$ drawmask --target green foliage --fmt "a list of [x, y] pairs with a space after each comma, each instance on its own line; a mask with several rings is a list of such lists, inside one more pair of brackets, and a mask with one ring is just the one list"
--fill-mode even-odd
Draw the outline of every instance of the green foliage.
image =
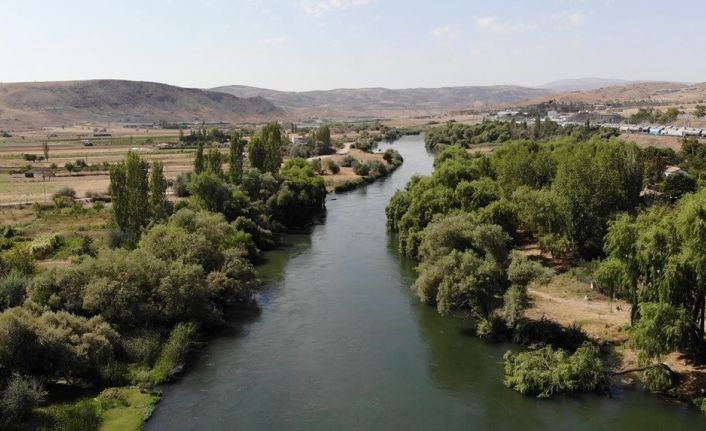
[[285, 141], [281, 127], [277, 122], [267, 123], [261, 130], [260, 133], [251, 140], [248, 149], [248, 155], [251, 166], [263, 172], [277, 173], [282, 163], [282, 150], [285, 144]]
[[150, 170], [149, 191], [149, 201], [153, 217], [157, 219], [164, 219], [169, 215], [170, 205], [166, 198], [166, 192], [168, 185], [168, 183], [164, 175], [163, 163], [160, 161], [154, 161]]
[[667, 367], [660, 364], [652, 367], [647, 368], [644, 372], [644, 377], [645, 383], [649, 390], [653, 392], [660, 393], [665, 392], [674, 385], [671, 370]]
[[706, 106], [702, 105], [696, 105], [693, 112], [693, 115], [698, 118], [703, 118], [705, 115], [706, 117]]
[[347, 155], [342, 159], [341, 166], [346, 167], [351, 167], [358, 162], [356, 158], [350, 155]]
[[0, 400], [0, 412], [2, 413], [0, 421], [0, 425], [4, 423], [6, 425], [17, 423], [29, 416], [33, 409], [43, 402], [47, 394], [42, 383], [38, 380], [32, 377], [26, 377], [19, 374], [14, 374], [10, 379], [2, 393]]
[[101, 419], [98, 405], [89, 399], [84, 399], [72, 404], [62, 404], [50, 406], [46, 412], [49, 417], [49, 421], [53, 424], [53, 429], [65, 431], [97, 431], [100, 427], [101, 423]]
[[300, 159], [289, 159], [285, 163], [280, 172], [282, 183], [278, 192], [270, 199], [269, 203], [273, 217], [286, 226], [300, 226], [307, 222], [313, 215], [318, 213], [324, 208], [326, 191], [323, 179], [317, 175], [306, 160]]
[[86, 318], [74, 315], [64, 311], [35, 313], [22, 308], [15, 307], [0, 313], [0, 361], [4, 366], [0, 371], [0, 377], [9, 370], [26, 375], [39, 375], [49, 377], [89, 377], [97, 375], [99, 366], [112, 358], [118, 335], [101, 317]]
[[340, 167], [334, 160], [330, 159], [329, 158], [326, 162], [326, 167], [330, 172], [333, 175], [337, 175], [340, 171]]
[[0, 311], [21, 305], [24, 301], [28, 282], [26, 278], [16, 273], [11, 273], [4, 277], [0, 277]]
[[230, 138], [229, 155], [229, 176], [231, 183], [237, 185], [241, 184], [242, 180], [244, 165], [244, 155], [245, 147], [247, 142], [240, 136], [242, 135], [236, 133]]
[[357, 163], [353, 165], [353, 170], [356, 175], [364, 176], [368, 176], [371, 172], [371, 168], [369, 164], [367, 163]]
[[688, 318], [685, 310], [673, 307], [665, 303], [643, 303], [639, 304], [640, 312], [640, 317], [632, 327], [630, 332], [632, 344], [639, 350], [638, 358], [641, 363], [648, 364], [678, 347], [685, 336], [685, 331], [688, 324]]
[[223, 176], [222, 167], [223, 161], [223, 157], [221, 153], [218, 149], [210, 148], [206, 156], [206, 171], [214, 174], [219, 177]]
[[24, 275], [32, 275], [36, 270], [36, 265], [34, 256], [29, 246], [23, 245], [19, 245], [7, 251], [3, 255], [3, 261], [10, 271], [14, 271]]
[[194, 340], [197, 328], [193, 323], [178, 323], [171, 332], [150, 374], [150, 382], [156, 384], [167, 382], [176, 374], [180, 371], [183, 366], [188, 354], [193, 348]]
[[112, 197], [112, 203], [113, 219], [117, 227], [122, 234], [126, 245], [133, 246], [137, 243], [142, 230], [147, 224], [149, 220], [149, 203], [148, 166], [146, 162], [141, 160], [135, 152], [129, 152], [125, 161], [111, 166], [110, 173], [110, 193]]
[[550, 347], [546, 347], [532, 351], [513, 353], [509, 351], [504, 355], [505, 385], [516, 390], [522, 394], [545, 398], [564, 393], [586, 392], [595, 391], [604, 380], [603, 367], [597, 347], [587, 342], [570, 355], [563, 350], [554, 350]]
[[523, 312], [527, 305], [528, 299], [526, 287], [514, 284], [504, 293], [504, 315], [506, 323], [511, 327], [515, 327], [522, 318], [523, 316]]
[[198, 145], [194, 161], [194, 173], [199, 174], [205, 171], [206, 165], [206, 161], [204, 155], [204, 146], [203, 142], [199, 142]]

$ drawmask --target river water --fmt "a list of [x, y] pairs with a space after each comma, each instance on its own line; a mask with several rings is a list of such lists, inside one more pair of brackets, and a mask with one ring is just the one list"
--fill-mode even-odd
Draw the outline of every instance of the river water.
[[467, 324], [455, 318], [437, 316], [435, 309], [419, 304], [408, 288], [414, 280], [413, 262], [401, 258], [386, 231], [384, 209], [394, 191], [405, 186], [412, 174], [429, 174], [432, 170], [432, 156], [425, 151], [422, 136], [407, 136], [391, 145], [402, 154], [406, 162], [390, 176], [361, 189], [328, 198], [326, 220], [309, 234], [286, 236], [287, 247], [268, 254], [268, 263], [259, 269], [266, 284], [258, 300], [263, 311], [249, 322], [236, 324], [201, 350], [195, 363], [177, 383], [165, 387], [165, 394], [145, 429], [150, 430], [528, 430], [706, 430], [706, 417], [680, 404], [640, 392], [622, 392], [611, 398], [587, 394], [544, 401], [522, 396], [502, 385], [502, 354], [513, 345], [493, 345], [466, 335]]

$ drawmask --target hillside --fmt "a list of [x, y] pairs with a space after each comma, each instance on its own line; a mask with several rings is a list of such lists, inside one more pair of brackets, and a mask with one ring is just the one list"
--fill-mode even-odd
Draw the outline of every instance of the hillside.
[[[574, 91], [554, 94], [550, 98], [560, 102], [606, 103], [611, 102], [617, 102], [625, 104], [637, 103], [661, 105], [700, 103], [706, 99], [706, 83], [689, 84], [670, 82], [639, 82], [626, 85], [606, 87], [587, 91]], [[539, 97], [517, 104], [521, 106], [546, 101], [549, 97]]]
[[260, 97], [242, 98], [220, 92], [177, 87], [158, 83], [116, 80], [78, 81], [0, 84], [0, 129], [12, 130], [88, 122], [104, 123], [127, 122], [160, 122], [224, 121], [229, 122], [257, 121], [275, 118], [283, 115], [283, 111], [268, 101]]
[[324, 90], [320, 91], [291, 92], [279, 91], [245, 86], [231, 85], [211, 89], [214, 91], [226, 93], [241, 97], [262, 97], [285, 109], [297, 117], [302, 118], [316, 116], [332, 118], [356, 118], [405, 117], [436, 114], [456, 110], [486, 107], [499, 104], [506, 104], [550, 94], [550, 90], [511, 86], [484, 86], [399, 89], [373, 88]]
[[553, 81], [539, 86], [543, 88], [558, 92], [583, 91], [587, 91], [607, 87], [623, 86], [633, 83], [630, 81], [616, 79], [598, 78], [579, 78], [575, 79], [565, 79]]

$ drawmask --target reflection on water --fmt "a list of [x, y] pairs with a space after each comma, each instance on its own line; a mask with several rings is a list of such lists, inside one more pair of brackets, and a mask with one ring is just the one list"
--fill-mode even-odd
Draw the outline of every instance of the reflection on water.
[[463, 334], [467, 326], [462, 320], [439, 317], [434, 309], [419, 304], [408, 289], [414, 278], [414, 263], [401, 257], [386, 232], [384, 210], [390, 196], [415, 173], [428, 174], [432, 169], [432, 159], [423, 148], [422, 137], [406, 137], [393, 145], [404, 155], [405, 163], [393, 174], [362, 189], [329, 198], [325, 223], [313, 227], [311, 233], [286, 236], [287, 247], [268, 254], [268, 261], [258, 269], [266, 285], [259, 298], [261, 313], [230, 336], [218, 337], [205, 348], [190, 371], [180, 381], [165, 388], [165, 396], [146, 428], [150, 430], [426, 430], [430, 429], [565, 430], [658, 430], [670, 426], [685, 430], [705, 428], [706, 421], [695, 412], [654, 397], [638, 393], [625, 394], [618, 400], [594, 396], [545, 401], [524, 397], [502, 386], [502, 353], [512, 346], [487, 344]]

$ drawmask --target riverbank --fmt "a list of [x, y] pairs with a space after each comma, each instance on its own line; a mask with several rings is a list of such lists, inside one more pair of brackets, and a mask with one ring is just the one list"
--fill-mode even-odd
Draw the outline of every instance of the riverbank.
[[[545, 319], [556, 323], [565, 328], [578, 327], [595, 343], [607, 347], [611, 352], [611, 356], [607, 362], [609, 366], [608, 371], [621, 376], [613, 381], [619, 388], [642, 387], [640, 371], [625, 372], [640, 369], [637, 359], [637, 353], [629, 342], [630, 312], [630, 304], [623, 300], [610, 298], [593, 288], [590, 282], [581, 280], [581, 274], [574, 268], [554, 276], [547, 285], [533, 284], [528, 290], [529, 304], [524, 315], [527, 319], [534, 321]], [[688, 356], [681, 352], [673, 352], [665, 356], [662, 363], [676, 374], [676, 385], [663, 394], [690, 404], [694, 398], [703, 397], [706, 392], [706, 367], [690, 363]]]
[[[339, 166], [340, 170], [335, 174], [326, 169], [321, 176], [324, 180], [327, 192], [332, 193], [340, 193], [356, 189], [372, 182], [379, 178], [387, 175], [395, 170], [401, 165], [402, 161], [396, 162], [394, 159], [386, 160], [383, 152], [373, 153], [354, 148], [347, 144], [344, 148], [335, 154], [331, 155], [308, 158], [309, 162], [319, 159], [324, 167], [328, 160], [333, 161]], [[356, 173], [355, 164], [367, 164], [372, 162], [384, 165], [385, 173], [376, 170], [371, 172], [367, 175], [362, 175]]]

